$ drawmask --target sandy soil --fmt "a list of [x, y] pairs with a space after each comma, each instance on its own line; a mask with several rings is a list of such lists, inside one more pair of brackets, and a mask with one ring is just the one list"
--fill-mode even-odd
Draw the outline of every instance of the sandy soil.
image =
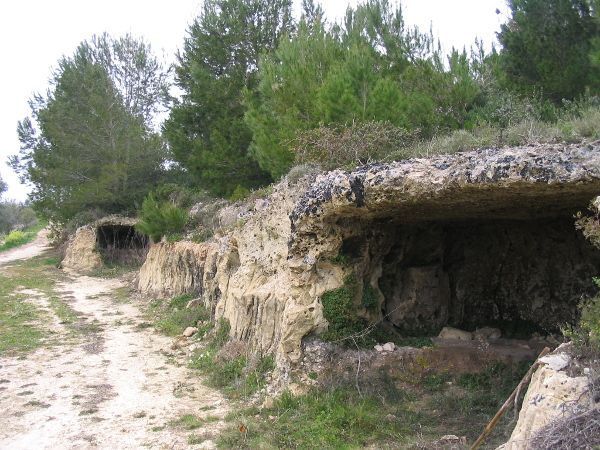
[[[113, 298], [115, 290], [123, 287], [125, 281], [67, 274], [59, 288], [61, 295], [72, 309], [83, 315], [77, 325], [81, 330], [73, 343], [73, 329], [60, 323], [58, 318], [49, 316], [45, 326], [57, 334], [64, 344], [40, 349], [21, 358], [0, 358], [0, 449], [148, 449], [214, 448], [213, 439], [223, 425], [222, 418], [227, 411], [226, 404], [220, 393], [203, 386], [196, 372], [185, 368], [185, 354], [172, 349], [173, 339], [157, 334], [153, 328], [144, 326], [144, 319], [135, 301], [117, 304]], [[28, 258], [45, 250], [43, 237], [23, 248], [1, 255], [0, 264], [11, 260]], [[172, 423], [187, 413], [208, 419], [201, 428], [190, 430]], [[31, 301], [50, 310], [42, 293], [27, 291]], [[190, 434], [207, 439], [200, 444], [188, 445]]]

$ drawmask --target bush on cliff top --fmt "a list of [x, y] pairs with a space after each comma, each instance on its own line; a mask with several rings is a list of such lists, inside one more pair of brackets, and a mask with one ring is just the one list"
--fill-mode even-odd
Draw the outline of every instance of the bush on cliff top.
[[175, 205], [167, 202], [160, 202], [150, 193], [144, 201], [139, 212], [139, 216], [141, 220], [136, 226], [137, 231], [147, 235], [155, 242], [159, 242], [166, 233], [178, 233], [183, 231], [187, 220], [187, 213]]

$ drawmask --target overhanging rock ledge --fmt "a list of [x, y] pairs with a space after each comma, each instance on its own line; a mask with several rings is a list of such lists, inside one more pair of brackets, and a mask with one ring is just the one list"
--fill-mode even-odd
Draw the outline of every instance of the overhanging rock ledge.
[[[600, 146], [596, 143], [542, 145], [468, 152], [361, 167], [352, 172], [335, 171], [290, 182], [284, 178], [267, 198], [257, 200], [240, 225], [217, 240], [196, 245], [188, 242], [154, 244], [141, 271], [139, 289], [150, 295], [174, 295], [185, 292], [197, 293], [218, 319], [225, 316], [231, 323], [231, 338], [247, 341], [257, 352], [274, 353], [281, 373], [288, 373], [302, 358], [302, 339], [309, 335], [318, 335], [327, 329], [320, 296], [343, 285], [345, 276], [352, 274], [357, 281], [356, 314], [369, 323], [382, 319], [401, 334], [433, 332], [446, 325], [465, 326], [521, 321], [549, 328], [575, 319], [578, 298], [594, 289], [591, 280], [600, 266], [600, 254], [574, 228], [573, 214], [586, 210], [591, 200], [600, 194]], [[377, 307], [366, 309], [359, 302], [366, 286], [376, 293]]]

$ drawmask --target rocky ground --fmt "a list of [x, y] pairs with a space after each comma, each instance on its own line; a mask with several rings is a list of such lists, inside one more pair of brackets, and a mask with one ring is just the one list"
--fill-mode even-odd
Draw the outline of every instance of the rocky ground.
[[[212, 440], [220, 429], [227, 407], [220, 393], [204, 386], [196, 373], [186, 367], [183, 355], [177, 355], [171, 350], [172, 339], [160, 335], [146, 323], [138, 305], [131, 299], [123, 300], [125, 280], [109, 279], [64, 274], [58, 288], [60, 296], [79, 317], [74, 325], [81, 330], [74, 338], [73, 330], [52, 313], [46, 293], [27, 290], [28, 299], [47, 311], [45, 327], [58, 336], [59, 345], [46, 346], [21, 357], [0, 357], [0, 449], [80, 449], [95, 448], [128, 449], [149, 448], [153, 449], [214, 448]], [[45, 250], [43, 236], [32, 244], [1, 256], [0, 265], [19, 259], [29, 258]], [[186, 419], [192, 416], [203, 426], [192, 431]]]

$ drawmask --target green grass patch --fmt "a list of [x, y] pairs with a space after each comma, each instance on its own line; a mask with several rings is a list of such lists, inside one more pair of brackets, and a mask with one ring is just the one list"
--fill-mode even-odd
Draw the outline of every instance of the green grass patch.
[[206, 439], [204, 437], [200, 436], [197, 436], [193, 433], [188, 436], [188, 445], [195, 445], [203, 443]]
[[8, 235], [0, 237], [0, 242], [4, 242], [0, 246], [0, 252], [6, 251], [23, 245], [28, 243], [32, 241], [36, 238], [38, 233], [47, 226], [47, 223], [41, 223], [23, 231], [17, 230], [11, 231]]
[[203, 426], [205, 421], [201, 418], [195, 415], [191, 414], [185, 414], [178, 419], [170, 422], [169, 421], [169, 425], [173, 427], [180, 427], [187, 430], [194, 430], [199, 428]]
[[417, 434], [425, 418], [418, 414], [405, 415], [406, 407], [404, 403], [389, 404], [376, 397], [361, 397], [351, 388], [340, 388], [327, 392], [315, 390], [306, 395], [295, 397], [285, 391], [276, 402], [273, 408], [260, 411], [250, 409], [228, 416], [231, 424], [221, 435], [217, 441], [219, 448], [258, 448], [277, 449], [282, 448], [307, 449], [348, 449], [371, 448], [386, 448], [388, 444], [395, 444], [407, 441], [406, 437]]
[[[354, 382], [342, 382], [340, 374], [310, 389], [307, 394], [296, 397], [285, 391], [270, 408], [259, 410], [255, 407], [234, 411], [225, 418], [230, 423], [217, 441], [219, 448], [264, 449], [292, 448], [297, 449], [360, 449], [364, 448], [413, 449], [429, 449], [440, 448], [439, 439], [448, 433], [467, 437], [467, 442], [473, 442], [482, 431], [521, 379], [530, 363], [523, 363], [514, 368], [495, 361], [479, 374], [464, 374], [454, 378], [449, 375], [426, 374], [405, 390], [397, 386], [397, 380], [384, 372], [363, 374], [360, 392]], [[510, 433], [508, 425], [512, 417], [511, 413], [500, 422], [483, 448], [494, 448], [506, 439]]]
[[49, 297], [49, 304], [52, 309], [61, 322], [61, 324], [71, 324], [79, 319], [79, 315], [72, 309], [69, 306], [62, 298], [55, 296]]
[[[33, 305], [26, 302], [26, 297], [22, 295], [15, 295], [13, 296], [2, 296], [0, 303], [0, 355], [5, 356], [12, 356], [38, 348], [43, 344], [46, 334], [39, 328], [34, 325], [34, 322], [40, 321], [42, 316], [39, 310]], [[5, 280], [0, 278], [0, 284]]]
[[206, 385], [219, 389], [231, 398], [245, 398], [253, 394], [266, 386], [266, 375], [275, 369], [273, 356], [251, 355], [246, 352], [240, 355], [240, 348], [243, 344], [234, 342], [225, 346], [199, 350], [193, 355], [190, 367], [200, 370], [206, 377]]
[[49, 342], [50, 334], [41, 326], [45, 321], [45, 313], [29, 299], [31, 295], [22, 292], [32, 290], [42, 295], [54, 295], [53, 291], [56, 269], [48, 264], [48, 253], [29, 260], [5, 265], [0, 276], [0, 355], [7, 356], [16, 356], [44, 345]]
[[[199, 322], [206, 323], [210, 323], [210, 312], [202, 305], [190, 308], [186, 308], [187, 303], [195, 297], [190, 294], [184, 294], [168, 300], [163, 299], [153, 302], [150, 306], [149, 312], [152, 320], [158, 330], [169, 336], [174, 336], [179, 335], [188, 327], [196, 326]], [[199, 331], [199, 337], [211, 327], [213, 325], [208, 325]]]

